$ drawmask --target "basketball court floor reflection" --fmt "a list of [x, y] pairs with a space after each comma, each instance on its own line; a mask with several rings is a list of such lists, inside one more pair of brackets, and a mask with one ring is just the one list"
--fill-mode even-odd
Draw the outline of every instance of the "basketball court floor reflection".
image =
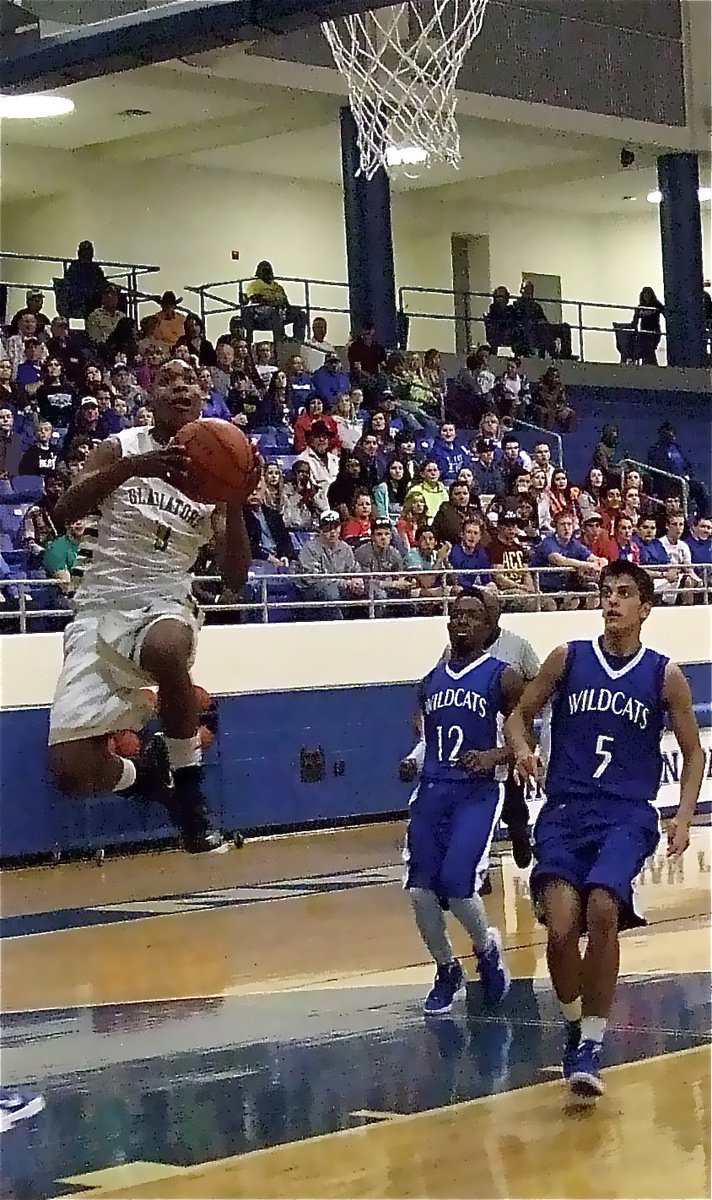
[[[7, 873], [3, 880], [2, 950], [3, 1082], [38, 1086], [48, 1098], [45, 1113], [2, 1137], [4, 1196], [222, 1197], [701, 1196], [709, 1194], [710, 868], [709, 828], [697, 827], [684, 862], [670, 866], [661, 852], [645, 866], [639, 890], [650, 924], [622, 939], [622, 977], [607, 1045], [607, 1096], [594, 1108], [574, 1105], [558, 1077], [562, 1024], [546, 976], [542, 931], [531, 914], [526, 877], [505, 853], [493, 869], [488, 909], [503, 929], [514, 985], [501, 1014], [484, 1012], [476, 979], [448, 1018], [425, 1020], [420, 1006], [432, 978], [400, 887], [401, 824], [251, 843], [217, 860], [197, 861], [176, 853]], [[455, 933], [456, 947], [474, 975], [469, 947]]]

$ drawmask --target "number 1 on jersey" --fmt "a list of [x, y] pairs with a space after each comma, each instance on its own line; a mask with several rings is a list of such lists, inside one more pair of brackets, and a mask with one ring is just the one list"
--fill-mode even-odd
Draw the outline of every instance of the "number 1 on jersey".
[[456, 766], [464, 738], [464, 730], [458, 725], [454, 725], [445, 730], [440, 724], [437, 728], [438, 762], [446, 762], [452, 767]]
[[155, 532], [154, 549], [165, 552], [168, 548], [168, 544], [171, 536], [171, 529], [164, 524], [157, 523]]
[[612, 748], [614, 740], [613, 736], [607, 735], [599, 735], [597, 739], [595, 751], [596, 755], [600, 757], [601, 761], [594, 772], [592, 778], [597, 780], [601, 777], [612, 761], [612, 750], [607, 749], [604, 743], [610, 743]]

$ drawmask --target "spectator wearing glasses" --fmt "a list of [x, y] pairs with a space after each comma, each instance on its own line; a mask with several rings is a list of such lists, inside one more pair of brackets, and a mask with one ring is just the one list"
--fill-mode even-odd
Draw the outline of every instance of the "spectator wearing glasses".
[[336, 480], [339, 469], [339, 460], [335, 453], [328, 449], [332, 434], [328, 426], [319, 420], [312, 425], [307, 435], [308, 448], [298, 456], [300, 460], [308, 463], [316, 490], [315, 495], [315, 502], [320, 511], [326, 511], [329, 507], [327, 493], [331, 484]]

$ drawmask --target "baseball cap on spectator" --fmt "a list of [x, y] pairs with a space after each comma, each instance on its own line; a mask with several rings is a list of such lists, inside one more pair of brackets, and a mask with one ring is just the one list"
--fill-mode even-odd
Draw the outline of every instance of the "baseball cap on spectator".
[[42, 290], [37, 288], [33, 288], [26, 291], [26, 302], [28, 302], [32, 299], [44, 299], [44, 294]]
[[372, 523], [372, 531], [385, 530], [391, 530], [391, 523], [388, 518], [378, 517]]
[[329, 527], [341, 524], [340, 514], [333, 510], [326, 510], [321, 515], [319, 519], [319, 527]]
[[584, 517], [582, 521], [582, 525], [586, 525], [592, 523], [602, 523], [602, 517], [600, 513], [596, 511], [591, 511]]
[[328, 353], [325, 357], [325, 364], [330, 365], [340, 364], [340, 359], [338, 354], [332, 353]]
[[519, 517], [517, 512], [515, 509], [507, 508], [498, 516], [499, 524], [511, 523], [518, 524]]
[[415, 444], [415, 436], [411, 430], [403, 429], [396, 433], [395, 438], [395, 444], [397, 447], [406, 444]]
[[475, 448], [476, 448], [477, 453], [494, 452], [497, 448], [496, 443], [493, 439], [484, 437], [482, 437], [477, 439]]
[[98, 403], [97, 399], [93, 396], [87, 395], [80, 400], [80, 408], [82, 408], [90, 406], [94, 406], [98, 407]]

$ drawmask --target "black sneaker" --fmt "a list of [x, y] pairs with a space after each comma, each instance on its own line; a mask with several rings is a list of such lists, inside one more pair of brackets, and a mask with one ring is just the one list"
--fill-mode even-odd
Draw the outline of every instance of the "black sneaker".
[[136, 763], [137, 778], [134, 784], [123, 793], [133, 798], [159, 802], [170, 811], [170, 806], [173, 798], [174, 786], [173, 774], [171, 769], [167, 744], [163, 733], [155, 733], [146, 742]]
[[514, 861], [518, 868], [525, 869], [532, 863], [532, 847], [527, 822], [523, 821], [510, 824], [508, 830], [511, 841]]
[[178, 769], [173, 773], [174, 791], [171, 814], [181, 833], [184, 847], [188, 853], [225, 853], [230, 846], [220, 831], [214, 828], [210, 819], [208, 808], [202, 789], [202, 780], [203, 770], [200, 764]]

